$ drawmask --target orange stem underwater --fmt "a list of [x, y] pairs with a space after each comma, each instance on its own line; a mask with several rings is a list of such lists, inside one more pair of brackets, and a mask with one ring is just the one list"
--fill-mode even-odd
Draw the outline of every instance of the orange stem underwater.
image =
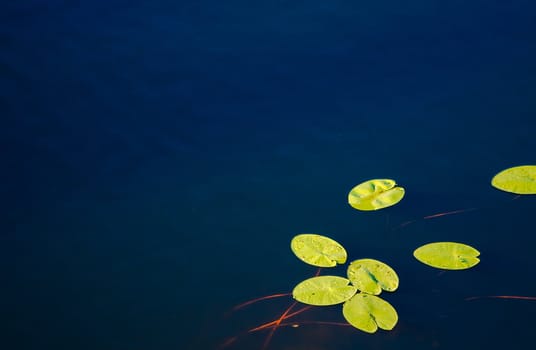
[[[278, 320], [274, 320], [274, 321], [269, 322], [249, 330], [247, 331], [250, 333], [262, 330], [270, 327], [276, 325], [276, 324]], [[299, 314], [312, 308], [312, 306], [307, 306], [300, 309], [298, 310], [285, 316], [282, 320], [284, 320], [292, 317]]]
[[469, 301], [474, 300], [486, 298], [505, 299], [525, 300], [536, 300], [536, 297], [528, 296], [522, 296], [502, 295], [496, 295], [494, 296], [479, 296], [469, 297], [464, 299], [465, 301]]
[[269, 295], [250, 300], [235, 306], [231, 309], [234, 311], [238, 310], [247, 306], [263, 300], [273, 299], [275, 298], [287, 296], [291, 295], [291, 293], [279, 293], [277, 294]]
[[281, 327], [289, 326], [294, 327], [298, 327], [302, 325], [309, 325], [307, 324], [316, 325], [327, 325], [342, 326], [346, 327], [348, 326], [352, 326], [348, 323], [337, 322], [327, 321], [302, 321], [304, 322], [299, 322], [291, 323], [293, 322], [282, 323], [278, 326]]
[[473, 211], [479, 209], [477, 208], [470, 208], [466, 209], [463, 209], [446, 212], [436, 213], [438, 214], [429, 215], [422, 218], [424, 219], [430, 219], [444, 216], [462, 213]]
[[262, 348], [263, 350], [267, 349], [268, 346], [276, 330], [281, 323], [286, 317], [292, 309], [297, 303], [297, 301], [294, 301], [275, 323], [272, 327], [272, 328], [264, 343]]
[[[424, 220], [432, 219], [436, 218], [451, 215], [464, 213], [477, 210], [480, 208], [468, 208], [466, 209], [461, 209], [452, 211], [436, 213], [437, 214], [428, 215], [421, 218]], [[392, 229], [392, 231], [394, 231], [400, 229], [416, 222], [421, 219], [413, 219], [415, 220], [410, 220], [402, 223]]]

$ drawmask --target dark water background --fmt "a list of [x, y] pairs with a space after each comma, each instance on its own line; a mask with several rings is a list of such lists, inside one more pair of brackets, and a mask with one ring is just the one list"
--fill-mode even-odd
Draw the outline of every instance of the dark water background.
[[[297, 260], [289, 250], [290, 238], [301, 232], [315, 232], [333, 237], [347, 248], [350, 260], [367, 256], [383, 260], [395, 268], [401, 278], [400, 290], [384, 297], [396, 307], [400, 320], [394, 331], [367, 335], [351, 328], [308, 325], [277, 330], [269, 349], [492, 349], [534, 347], [536, 301], [486, 299], [465, 301], [467, 297], [481, 295], [536, 295], [534, 251], [536, 197], [518, 197], [492, 189], [489, 179], [505, 167], [536, 162], [536, 3], [532, 1], [345, 1], [245, 1], [241, 0], [43, 1], [4, 1], [0, 6], [0, 146], [2, 150], [0, 252], [0, 348], [5, 349], [213, 349], [225, 339], [276, 317], [292, 302], [289, 298], [266, 301], [228, 316], [229, 309], [243, 301], [270, 293], [285, 292], [316, 271]], [[411, 251], [422, 244], [442, 240], [470, 243], [482, 252], [481, 263], [471, 270], [443, 273], [414, 261]], [[390, 177], [406, 188], [406, 197], [395, 207], [372, 213], [356, 212], [345, 203], [348, 190], [365, 179]], [[342, 320], [339, 306], [304, 313], [301, 321]], [[241, 337], [227, 349], [260, 349], [267, 331]], [[479, 210], [430, 220], [421, 220], [395, 231], [400, 223], [440, 212], [475, 207]]]

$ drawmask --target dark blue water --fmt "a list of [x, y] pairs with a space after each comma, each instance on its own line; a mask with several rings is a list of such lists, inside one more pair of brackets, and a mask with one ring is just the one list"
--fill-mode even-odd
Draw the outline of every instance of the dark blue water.
[[[485, 295], [536, 296], [534, 252], [536, 197], [518, 198], [490, 187], [493, 174], [510, 166], [536, 163], [536, 4], [532, 1], [246, 1], [135, 1], [4, 1], [0, 7], [0, 146], [2, 150], [0, 248], [0, 322], [2, 349], [214, 349], [231, 336], [240, 335], [227, 349], [260, 349], [268, 332], [240, 333], [277, 317], [292, 303], [290, 298], [266, 301], [228, 315], [235, 304], [266, 294], [286, 292], [316, 271], [291, 255], [288, 242], [297, 233], [313, 232], [331, 236], [346, 246], [351, 260], [368, 256], [387, 262], [400, 274], [400, 290], [384, 297], [396, 307], [400, 320], [394, 331], [367, 335], [351, 328], [313, 325], [279, 328], [268, 349], [409, 349], [530, 348], [534, 343], [536, 301], [485, 299], [465, 301], [467, 297]], [[481, 263], [471, 270], [443, 273], [416, 262], [411, 253], [419, 245], [437, 240], [462, 241], [481, 250]], [[348, 190], [365, 179], [390, 177], [406, 188], [406, 197], [395, 207], [372, 213], [356, 212], [345, 203]], [[338, 306], [303, 313], [301, 321], [343, 320]], [[474, 207], [479, 210], [423, 221], [428, 214]], [[421, 218], [414, 223], [394, 231], [400, 223]]]

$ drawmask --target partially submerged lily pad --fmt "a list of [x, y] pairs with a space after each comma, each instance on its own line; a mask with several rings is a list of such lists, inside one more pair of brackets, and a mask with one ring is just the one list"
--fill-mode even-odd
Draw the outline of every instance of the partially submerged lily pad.
[[337, 276], [317, 276], [305, 280], [296, 285], [292, 293], [294, 299], [301, 302], [309, 305], [322, 306], [333, 305], [341, 303], [349, 299], [357, 292], [357, 288], [355, 286], [351, 285], [349, 280], [345, 278]]
[[338, 264], [345, 264], [347, 257], [347, 252], [339, 243], [330, 238], [315, 234], [301, 234], [294, 237], [291, 242], [291, 249], [298, 258], [308, 264], [319, 267], [332, 267]]
[[405, 193], [404, 188], [397, 186], [395, 181], [390, 179], [374, 179], [362, 183], [354, 187], [348, 194], [348, 203], [354, 208], [358, 210], [368, 211], [382, 209], [393, 205], [399, 202], [403, 197]]
[[343, 308], [343, 314], [345, 318], [352, 326], [368, 333], [374, 333], [379, 328], [386, 330], [392, 330], [398, 321], [398, 316], [396, 311], [393, 306], [386, 301], [376, 296], [362, 293], [358, 293], [349, 300], [344, 303]]
[[506, 169], [500, 172], [494, 176], [491, 182], [492, 186], [503, 191], [519, 194], [536, 194], [536, 165], [526, 165], [524, 166], [518, 166]]
[[480, 252], [474, 248], [466, 244], [451, 242], [437, 242], [424, 245], [418, 248], [414, 252], [414, 257], [421, 262], [425, 264], [436, 268], [452, 270], [459, 270], [471, 268], [479, 263], [479, 258]]
[[395, 291], [398, 287], [399, 283], [399, 279], [395, 271], [388, 265], [380, 261], [372, 259], [360, 259], [352, 262], [349, 266], [347, 271], [348, 277], [352, 283], [354, 285], [362, 292], [377, 295], [381, 293], [382, 289], [388, 291]]

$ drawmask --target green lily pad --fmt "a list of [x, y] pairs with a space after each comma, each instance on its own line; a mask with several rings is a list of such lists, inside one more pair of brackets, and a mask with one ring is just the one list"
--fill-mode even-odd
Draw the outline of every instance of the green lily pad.
[[349, 300], [344, 303], [343, 308], [343, 314], [346, 320], [354, 327], [368, 333], [372, 333], [376, 332], [378, 328], [389, 330], [393, 329], [398, 320], [398, 315], [393, 306], [386, 301], [376, 296], [362, 293], [358, 293]]
[[349, 299], [357, 292], [357, 288], [355, 286], [351, 285], [349, 280], [345, 278], [337, 276], [317, 276], [305, 280], [296, 285], [293, 291], [293, 298], [301, 302], [309, 305], [322, 306], [333, 305], [341, 303]]
[[494, 176], [491, 182], [492, 186], [498, 189], [508, 192], [518, 194], [536, 194], [536, 165], [527, 165], [523, 166], [518, 166], [506, 169], [500, 172]]
[[416, 259], [425, 264], [436, 268], [452, 270], [461, 270], [470, 268], [478, 264], [480, 252], [472, 247], [461, 243], [449, 242], [437, 242], [424, 245], [416, 249], [413, 254]]
[[374, 179], [362, 183], [352, 188], [348, 195], [348, 203], [354, 208], [358, 210], [367, 211], [382, 209], [396, 204], [402, 199], [405, 193], [404, 188], [397, 186], [395, 181], [390, 179]]
[[347, 252], [339, 243], [330, 238], [315, 234], [301, 234], [294, 237], [291, 242], [291, 249], [298, 258], [308, 264], [320, 267], [332, 267], [337, 265], [337, 263], [344, 264], [347, 258]]
[[381, 293], [382, 289], [388, 291], [395, 291], [398, 287], [399, 283], [399, 279], [395, 271], [388, 265], [380, 261], [372, 259], [360, 259], [352, 262], [349, 266], [347, 272], [348, 277], [352, 284], [358, 288], [362, 292], [370, 294], [378, 295]]

